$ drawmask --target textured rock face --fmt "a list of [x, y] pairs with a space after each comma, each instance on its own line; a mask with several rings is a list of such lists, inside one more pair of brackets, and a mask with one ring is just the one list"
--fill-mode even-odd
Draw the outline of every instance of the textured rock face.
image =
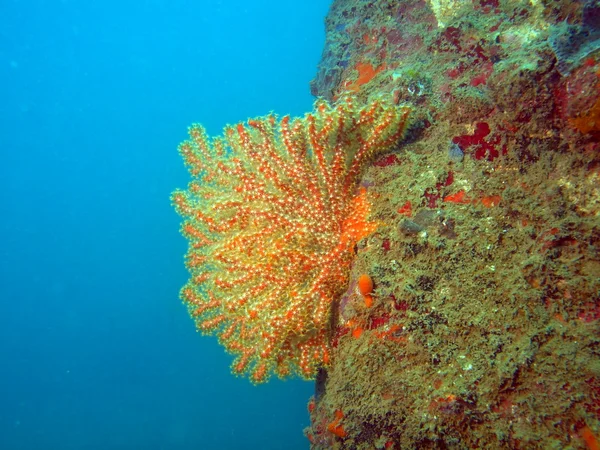
[[[414, 105], [413, 129], [401, 149], [375, 160], [362, 181], [372, 202], [371, 216], [381, 224], [375, 233], [359, 243], [349, 288], [336, 309], [331, 366], [318, 377], [318, 396], [310, 401], [311, 425], [307, 432], [312, 448], [597, 448], [600, 431], [600, 375], [599, 342], [600, 296], [600, 56], [596, 50], [598, 2], [471, 0], [338, 1], [334, 1], [326, 21], [327, 39], [321, 63], [311, 87], [313, 93], [332, 101], [347, 92], [365, 100], [381, 96]], [[375, 287], [368, 299], [355, 288], [362, 273], [370, 275]], [[565, 35], [578, 37], [569, 48]]]

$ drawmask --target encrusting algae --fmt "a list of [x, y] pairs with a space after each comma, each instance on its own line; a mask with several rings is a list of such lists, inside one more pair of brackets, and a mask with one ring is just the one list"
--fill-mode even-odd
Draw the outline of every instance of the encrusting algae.
[[182, 232], [190, 244], [185, 263], [192, 276], [180, 293], [202, 334], [216, 334], [224, 347], [236, 356], [231, 368], [235, 374], [249, 376], [254, 383], [264, 383], [273, 373], [282, 378], [297, 374], [306, 379], [314, 378], [318, 368], [330, 362], [330, 306], [346, 288], [355, 245], [378, 227], [368, 219], [370, 208], [366, 187], [356, 189], [364, 166], [374, 156], [394, 147], [405, 133], [409, 108], [375, 100], [359, 108], [348, 98], [333, 105], [321, 100], [316, 102], [315, 111], [295, 120], [286, 115], [280, 121], [273, 115], [226, 127], [223, 136], [210, 141], [201, 125], [193, 125], [189, 130], [190, 139], [180, 145], [179, 150], [193, 178], [187, 190], [176, 191], [172, 196], [173, 204], [184, 219]]
[[[371, 220], [378, 220], [380, 228], [357, 246], [348, 287], [335, 311], [331, 365], [319, 374], [309, 409], [310, 424], [305, 431], [312, 450], [339, 449], [595, 449], [600, 448], [600, 193], [600, 3], [596, 0], [559, 0], [532, 2], [525, 0], [403, 0], [399, 1], [333, 0], [327, 17], [325, 46], [310, 93], [328, 99], [340, 98], [350, 86], [360, 85], [356, 98], [386, 95], [413, 105], [411, 137], [398, 150], [379, 157], [365, 170], [361, 183], [369, 186]], [[369, 274], [376, 287], [369, 306], [359, 285], [363, 274]], [[368, 79], [363, 67], [383, 68]]]

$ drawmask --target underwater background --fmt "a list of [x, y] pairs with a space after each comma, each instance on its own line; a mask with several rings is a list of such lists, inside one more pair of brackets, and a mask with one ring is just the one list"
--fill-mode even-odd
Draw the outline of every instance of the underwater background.
[[301, 431], [308, 423], [306, 403], [313, 390], [312, 383], [276, 380], [258, 387], [230, 374], [228, 357], [212, 338], [200, 338], [177, 294], [188, 276], [182, 260], [187, 245], [177, 231], [180, 221], [170, 205], [169, 192], [186, 184], [189, 178], [176, 149], [191, 122], [201, 122], [213, 136], [226, 124], [274, 111], [299, 115], [312, 108], [309, 80], [314, 76], [324, 42], [323, 20], [330, 2], [323, 0], [266, 2], [127, 1], [123, 2], [5, 1], [0, 4], [0, 130], [1, 170], [0, 339], [0, 449], [73, 449], [138, 448], [151, 449], [304, 448], [308, 444]]

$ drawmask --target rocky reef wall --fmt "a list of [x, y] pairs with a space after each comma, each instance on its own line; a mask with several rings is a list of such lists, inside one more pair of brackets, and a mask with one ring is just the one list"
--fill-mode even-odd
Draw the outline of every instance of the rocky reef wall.
[[[536, 448], [597, 448], [600, 431], [600, 361], [599, 357], [600, 281], [600, 35], [600, 5], [598, 1], [534, 0], [335, 0], [326, 19], [327, 38], [323, 56], [311, 88], [314, 95], [335, 101], [347, 92], [363, 100], [384, 97], [414, 105], [412, 127], [402, 147], [374, 161], [362, 181], [373, 204], [371, 216], [381, 225], [357, 246], [350, 287], [335, 309], [332, 364], [318, 375], [316, 396], [310, 401], [311, 426], [305, 431], [313, 448], [389, 449]], [[361, 275], [370, 277], [374, 289], [362, 289]]]

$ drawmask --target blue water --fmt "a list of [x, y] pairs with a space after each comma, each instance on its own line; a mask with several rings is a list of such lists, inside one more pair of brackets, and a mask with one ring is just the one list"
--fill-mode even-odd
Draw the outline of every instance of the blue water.
[[328, 0], [232, 1], [23, 1], [0, 1], [0, 239], [0, 449], [296, 449], [308, 447], [301, 430], [308, 424], [306, 404], [314, 385], [297, 380], [282, 382], [275, 380], [259, 388], [229, 373], [230, 358], [213, 338], [199, 336], [177, 293], [188, 277], [182, 262], [187, 242], [178, 234], [179, 220], [169, 204], [169, 194], [175, 187], [185, 187], [188, 177], [176, 149], [191, 122], [202, 122], [213, 135], [225, 124], [273, 111], [300, 115], [312, 106], [308, 82], [314, 76], [324, 40], [323, 20], [328, 8]]

